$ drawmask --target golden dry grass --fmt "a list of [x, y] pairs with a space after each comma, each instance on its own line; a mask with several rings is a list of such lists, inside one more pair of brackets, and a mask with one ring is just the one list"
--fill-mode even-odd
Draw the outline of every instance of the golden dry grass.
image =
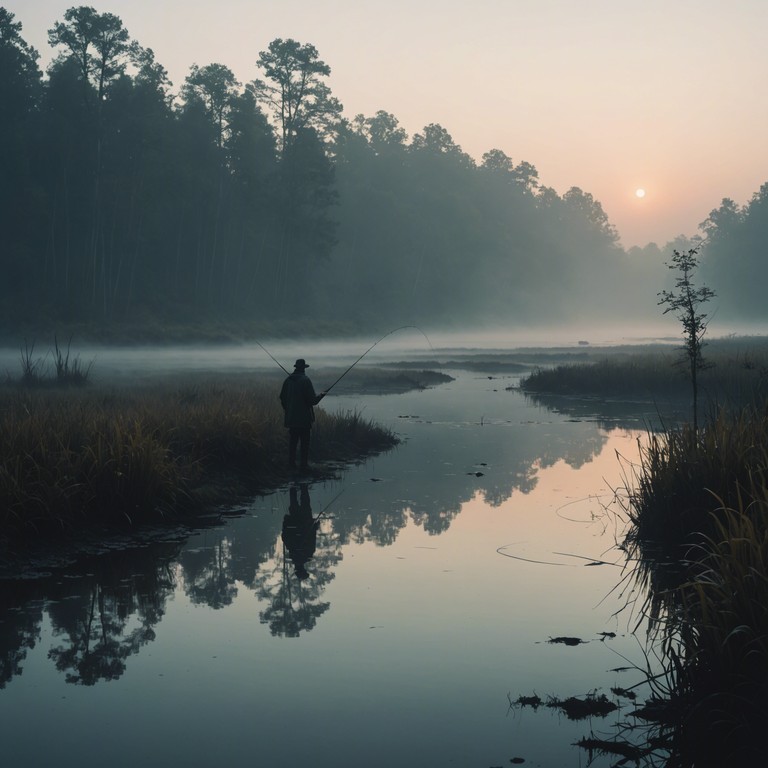
[[[194, 514], [213, 499], [222, 499], [239, 491], [266, 488], [285, 478], [287, 436], [274, 384], [251, 386], [246, 381], [220, 379], [193, 384], [155, 384], [129, 389], [43, 390], [26, 391], [9, 388], [0, 391], [0, 534], [7, 538], [88, 527], [109, 527]], [[395, 436], [352, 413], [332, 415], [320, 411], [313, 435], [313, 459], [348, 459], [393, 446]]]

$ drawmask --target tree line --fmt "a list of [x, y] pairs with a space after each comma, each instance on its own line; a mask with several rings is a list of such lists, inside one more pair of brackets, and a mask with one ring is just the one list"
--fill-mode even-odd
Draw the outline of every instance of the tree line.
[[29, 321], [41, 324], [242, 321], [294, 331], [298, 328], [380, 328], [392, 323], [558, 322], [578, 308], [582, 317], [603, 316], [612, 311], [651, 313], [664, 258], [624, 252], [599, 200], [576, 186], [561, 195], [540, 183], [535, 166], [492, 148], [478, 162], [465, 153], [442, 125], [430, 124], [409, 138], [395, 116], [385, 111], [347, 118], [329, 86], [330, 69], [313, 45], [279, 38], [255, 56], [254, 80], [242, 84], [225, 64], [192, 65], [177, 94], [152, 50], [132, 39], [119, 17], [83, 6], [70, 8], [47, 32], [56, 56], [44, 74], [14, 15], [0, 7], [0, 275], [0, 319], [7, 330]]
[[752, 321], [761, 321], [767, 317], [764, 287], [768, 282], [768, 259], [766, 252], [768, 241], [768, 183], [764, 183], [746, 204], [740, 206], [729, 198], [724, 198], [718, 208], [713, 210], [701, 225], [705, 240], [701, 268], [702, 274], [711, 285], [716, 286], [721, 305], [728, 314], [738, 313], [739, 318]]

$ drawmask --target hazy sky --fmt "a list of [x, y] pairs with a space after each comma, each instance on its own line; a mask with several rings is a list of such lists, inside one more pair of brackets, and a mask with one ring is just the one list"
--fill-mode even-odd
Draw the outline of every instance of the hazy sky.
[[[93, 0], [96, 11], [118, 14], [134, 40], [153, 50], [178, 90], [191, 65], [217, 62], [229, 66], [243, 83], [255, 78], [257, 54], [278, 36], [313, 44], [332, 71], [328, 83], [349, 117], [382, 109], [394, 114], [411, 136], [433, 121], [444, 126], [460, 146], [477, 160], [490, 148], [500, 148], [517, 161], [525, 160], [537, 166], [541, 182], [561, 193], [577, 185], [600, 201], [627, 247], [654, 241], [662, 244], [679, 234], [694, 235], [700, 222], [727, 196], [743, 205], [768, 177], [768, 53], [768, 0], [439, 0]], [[22, 36], [40, 51], [44, 66], [51, 60], [46, 31], [74, 4], [68, 0], [0, 0], [23, 25]], [[639, 187], [648, 192], [642, 200], [634, 194]]]

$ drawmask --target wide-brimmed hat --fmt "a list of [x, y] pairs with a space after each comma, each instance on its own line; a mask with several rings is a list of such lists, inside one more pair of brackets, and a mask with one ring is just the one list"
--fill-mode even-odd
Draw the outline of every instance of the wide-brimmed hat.
[[299, 358], [301, 359], [297, 359], [294, 365], [294, 368], [298, 370], [302, 370], [307, 368], [311, 366], [304, 361], [306, 360]]

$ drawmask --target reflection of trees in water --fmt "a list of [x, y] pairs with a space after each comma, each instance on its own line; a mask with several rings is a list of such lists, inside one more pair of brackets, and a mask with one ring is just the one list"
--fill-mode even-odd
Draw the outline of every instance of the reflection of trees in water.
[[91, 686], [101, 680], [116, 680], [125, 670], [127, 658], [156, 637], [154, 628], [163, 616], [167, 599], [175, 587], [172, 563], [178, 551], [178, 543], [165, 543], [134, 550], [127, 550], [89, 558], [61, 571], [56, 577], [4, 583], [0, 605], [0, 689], [21, 672], [27, 653], [39, 641], [44, 611], [48, 614], [57, 643], [47, 654], [58, 670], [65, 673], [67, 682]]
[[381, 546], [388, 546], [394, 543], [399, 533], [407, 525], [409, 508], [406, 501], [402, 501], [403, 506], [389, 509], [385, 508], [372, 512], [364, 509], [356, 519], [355, 523], [351, 528], [344, 525], [348, 514], [344, 514], [343, 518], [334, 522], [334, 528], [337, 535], [343, 543], [353, 542], [359, 544], [372, 541]]
[[575, 469], [579, 469], [593, 460], [595, 456], [599, 455], [608, 439], [607, 435], [597, 429], [580, 433], [580, 440], [576, 442], [564, 435], [552, 437], [548, 443], [540, 450], [538, 456], [530, 466], [534, 474], [543, 469], [551, 468], [561, 461]]
[[222, 608], [232, 603], [238, 593], [236, 583], [249, 584], [261, 564], [272, 557], [275, 532], [275, 521], [268, 516], [263, 518], [239, 518], [224, 527], [206, 530], [192, 538], [179, 556], [178, 561], [182, 574], [183, 589], [192, 603], [217, 608]]
[[431, 535], [438, 535], [448, 530], [451, 523], [460, 512], [464, 501], [458, 500], [449, 505], [444, 505], [439, 502], [428, 505], [415, 505], [410, 508], [410, 517], [416, 525], [423, 528], [425, 532]]
[[76, 601], [67, 601], [64, 610], [57, 611], [55, 636], [66, 638], [64, 643], [49, 650], [49, 656], [55, 663], [58, 670], [66, 673], [67, 682], [92, 685], [101, 680], [111, 680], [119, 678], [125, 670], [125, 660], [142, 646], [155, 638], [151, 622], [141, 621], [140, 626], [126, 633], [127, 620], [123, 614], [125, 607], [120, 597], [94, 584], [89, 595]]
[[[127, 658], [138, 652], [141, 647], [156, 638], [154, 628], [164, 614], [166, 600], [176, 585], [169, 559], [137, 564], [138, 552], [125, 552], [108, 559], [95, 561], [95, 575], [84, 576], [76, 596], [66, 594], [47, 603], [54, 636], [61, 641], [48, 652], [58, 670], [65, 673], [67, 682], [92, 685], [101, 680], [115, 680], [125, 672]], [[146, 566], [140, 573], [136, 570], [142, 565]]]
[[[283, 637], [298, 637], [302, 631], [308, 631], [314, 628], [319, 617], [330, 608], [330, 602], [319, 602], [324, 585], [317, 581], [299, 580], [292, 572], [292, 567], [284, 553], [275, 558], [271, 567], [267, 567], [257, 574], [252, 585], [257, 597], [268, 604], [260, 613], [261, 622], [268, 625], [272, 635]], [[329, 582], [335, 576], [328, 571], [325, 583]]]
[[518, 490], [525, 495], [531, 493], [537, 485], [540, 466], [536, 462], [516, 468], [502, 480], [494, 481], [491, 477], [484, 485], [480, 492], [485, 502], [492, 507], [498, 507], [509, 499], [514, 491]]
[[[536, 488], [540, 472], [562, 461], [576, 469], [593, 460], [603, 449], [609, 438], [592, 424], [568, 425], [543, 431], [540, 425], [513, 430], [503, 426], [486, 426], [483, 431], [467, 432], [467, 464], [461, 468], [456, 467], [456, 447], [445, 448], [439, 441], [429, 446], [433, 458], [430, 469], [409, 472], [406, 499], [402, 482], [384, 483], [362, 489], [362, 499], [357, 503], [345, 496], [346, 511], [334, 519], [334, 527], [343, 543], [369, 541], [386, 547], [395, 541], [400, 531], [411, 521], [429, 534], [438, 535], [447, 531], [466, 503], [478, 495], [490, 506], [499, 507], [516, 492], [528, 494]], [[469, 463], [478, 457], [489, 460], [480, 464]], [[377, 500], [372, 510], [372, 495]]]
[[[254, 544], [264, 537], [261, 531], [246, 530], [246, 535], [237, 536], [235, 527], [196, 534], [215, 539], [214, 546], [181, 550], [180, 542], [163, 543], [86, 558], [46, 579], [4, 582], [0, 596], [0, 689], [22, 672], [24, 659], [39, 640], [44, 611], [50, 616], [55, 642], [48, 655], [58, 670], [65, 673], [67, 682], [86, 685], [119, 678], [125, 671], [127, 659], [155, 638], [155, 628], [164, 615], [167, 599], [176, 588], [176, 574], [180, 575], [191, 601], [217, 608], [230, 604], [236, 593], [236, 581], [249, 582], [260, 562], [267, 558], [269, 547], [259, 549]], [[270, 541], [274, 541], [273, 527], [267, 520]]]
[[[293, 637], [312, 629], [331, 604], [321, 599], [339, 561], [343, 544], [371, 541], [381, 546], [391, 545], [410, 521], [434, 536], [447, 530], [466, 502], [479, 495], [491, 506], [501, 506], [516, 490], [526, 494], [534, 490], [539, 472], [562, 460], [578, 469], [601, 451], [607, 438], [592, 422], [573, 425], [554, 424], [545, 430], [540, 425], [492, 426], [451, 432], [452, 441], [460, 435], [460, 447], [444, 440], [444, 431], [424, 442], [425, 466], [408, 465], [419, 457], [410, 452], [402, 465], [394, 464], [393, 481], [347, 487], [343, 501], [332, 505], [333, 522], [322, 518], [314, 528], [315, 541], [296, 557], [296, 542], [280, 528], [281, 519], [269, 514], [235, 519], [224, 526], [195, 534], [183, 551], [177, 542], [104, 555], [70, 570], [78, 578], [9, 583], [0, 603], [0, 688], [21, 672], [25, 657], [38, 641], [44, 609], [49, 612], [58, 644], [50, 651], [50, 657], [71, 683], [89, 684], [121, 676], [128, 658], [152, 639], [178, 575], [191, 602], [220, 609], [233, 603], [240, 583], [266, 603], [259, 616], [273, 635]], [[302, 517], [302, 492], [311, 517], [308, 487], [295, 487], [287, 514]], [[297, 560], [302, 563], [309, 577], [297, 575]], [[460, 453], [467, 463], [457, 464]]]
[[34, 591], [29, 589], [29, 584], [12, 584], [6, 581], [0, 589], [0, 649], [0, 689], [4, 688], [12, 678], [22, 673], [22, 666], [29, 650], [33, 650], [40, 637], [40, 629], [43, 613], [43, 601], [34, 595]]
[[268, 604], [260, 614], [260, 620], [269, 626], [272, 636], [297, 637], [303, 631], [309, 631], [315, 626], [319, 617], [329, 609], [331, 603], [319, 601], [325, 588], [335, 577], [333, 570], [342, 558], [340, 540], [333, 532], [332, 526], [322, 520], [322, 514], [313, 517], [308, 485], [302, 484], [299, 488], [291, 487], [288, 512], [283, 519], [280, 542], [275, 545], [272, 558], [255, 575], [251, 584], [258, 598]]
[[679, 420], [685, 411], [678, 403], [658, 404], [650, 400], [644, 401], [615, 401], [585, 396], [565, 397], [561, 395], [541, 394], [527, 391], [524, 396], [527, 403], [544, 408], [553, 413], [595, 423], [601, 429], [609, 432], [615, 429], [635, 430], [645, 428], [654, 424], [670, 424]]
[[232, 543], [223, 535], [213, 547], [194, 549], [185, 549], [178, 558], [183, 574], [184, 590], [192, 603], [206, 605], [217, 610], [231, 604], [238, 593], [232, 571]]

